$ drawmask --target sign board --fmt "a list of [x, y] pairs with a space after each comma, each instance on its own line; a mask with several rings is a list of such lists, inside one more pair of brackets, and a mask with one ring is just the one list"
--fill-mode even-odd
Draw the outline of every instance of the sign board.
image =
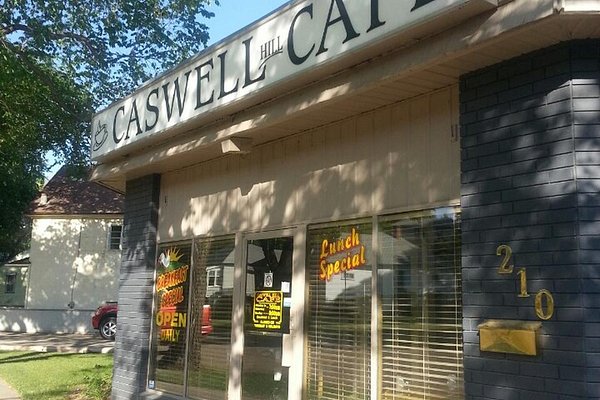
[[155, 293], [157, 304], [157, 310], [154, 318], [161, 342], [178, 343], [185, 343], [185, 333], [188, 322], [187, 304], [190, 270], [190, 258], [191, 250], [190, 246], [174, 247], [159, 248], [160, 254], [157, 261], [157, 273], [155, 289]]
[[116, 155], [137, 142], [164, 138], [168, 130], [243, 99], [247, 99], [295, 76], [319, 68], [390, 38], [395, 37], [433, 21], [448, 21], [449, 15], [470, 9], [472, 14], [497, 7], [497, 1], [487, 0], [335, 0], [294, 2], [237, 34], [230, 39], [211, 47], [189, 61], [152, 81], [129, 96], [95, 115], [92, 122], [92, 160], [101, 161], [111, 155]]
[[351, 232], [338, 238], [328, 239], [323, 239], [321, 245], [319, 263], [319, 280], [326, 281], [330, 281], [332, 277], [340, 274], [344, 275], [349, 271], [359, 268], [367, 264], [366, 253], [366, 248], [361, 239], [360, 233], [356, 228], [352, 228]]
[[283, 293], [280, 291], [260, 291], [255, 293], [253, 308], [253, 322], [254, 328], [266, 330], [278, 330], [282, 329], [283, 315]]

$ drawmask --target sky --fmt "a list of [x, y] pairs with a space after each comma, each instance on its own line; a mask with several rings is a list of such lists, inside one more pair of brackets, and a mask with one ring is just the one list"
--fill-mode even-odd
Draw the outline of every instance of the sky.
[[[211, 45], [230, 35], [266, 15], [280, 6], [291, 1], [289, 0], [219, 0], [220, 4], [219, 6], [212, 4], [209, 8], [216, 16], [204, 21], [209, 28], [210, 39], [208, 45]], [[46, 180], [49, 180], [59, 169], [61, 165], [55, 165], [46, 175]], [[46, 156], [51, 164], [53, 161], [53, 156], [50, 153]]]
[[291, 2], [288, 0], [219, 0], [220, 6], [210, 5], [209, 10], [215, 13], [215, 16], [205, 22], [209, 26], [210, 40], [209, 45], [215, 43], [264, 16], [282, 5]]

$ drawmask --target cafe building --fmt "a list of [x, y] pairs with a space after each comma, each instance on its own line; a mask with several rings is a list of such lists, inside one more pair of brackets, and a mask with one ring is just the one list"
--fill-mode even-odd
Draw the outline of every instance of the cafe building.
[[296, 0], [289, 3], [150, 82], [94, 116], [92, 138], [93, 179], [125, 192], [124, 230], [112, 399], [600, 399], [600, 12], [600, 1], [572, 0]]

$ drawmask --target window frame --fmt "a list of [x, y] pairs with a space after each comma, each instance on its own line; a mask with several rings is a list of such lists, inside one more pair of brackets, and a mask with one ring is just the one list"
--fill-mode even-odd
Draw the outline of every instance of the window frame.
[[[107, 242], [107, 246], [108, 250], [122, 250], [123, 227], [122, 223], [120, 224], [112, 224], [109, 226]], [[112, 234], [116, 231], [113, 229], [118, 227], [119, 229], [120, 227], [119, 232], [118, 245], [114, 244], [116, 243], [116, 239], [115, 235]]]
[[[207, 272], [206, 270], [207, 278], [207, 288], [220, 288], [222, 285], [222, 270], [220, 266], [215, 266], [217, 267], [207, 267]], [[211, 279], [213, 280], [212, 285], [211, 283]]]
[[[5, 284], [4, 293], [7, 294], [16, 294], [16, 290], [17, 278], [18, 273], [13, 271], [9, 271], [5, 272]], [[10, 291], [9, 287], [11, 287]], [[11, 280], [11, 282], [8, 281]]]

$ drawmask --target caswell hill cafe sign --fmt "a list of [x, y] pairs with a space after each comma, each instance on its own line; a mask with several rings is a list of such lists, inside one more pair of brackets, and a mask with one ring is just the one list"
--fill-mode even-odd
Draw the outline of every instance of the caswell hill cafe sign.
[[385, 40], [450, 16], [474, 14], [496, 6], [496, 1], [486, 0], [314, 0], [296, 2], [236, 35], [231, 39], [216, 45], [175, 69], [152, 81], [124, 99], [95, 115], [93, 121], [92, 144], [92, 159], [98, 161], [123, 153], [134, 143], [160, 137], [168, 129], [200, 117], [209, 112], [246, 98], [310, 69], [318, 68]]

